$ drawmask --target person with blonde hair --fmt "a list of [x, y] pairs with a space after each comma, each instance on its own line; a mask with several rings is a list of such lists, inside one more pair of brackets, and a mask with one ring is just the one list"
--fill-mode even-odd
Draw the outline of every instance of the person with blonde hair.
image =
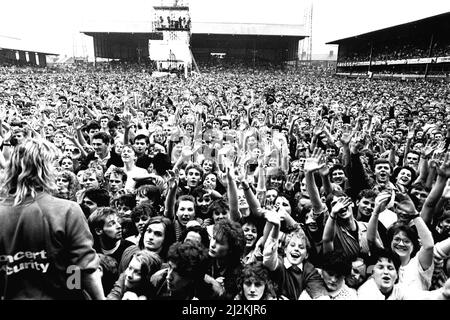
[[309, 240], [303, 230], [299, 227], [289, 232], [286, 236], [285, 243], [282, 247], [284, 256], [279, 255], [279, 239], [281, 219], [279, 212], [272, 211], [268, 211], [264, 214], [267, 221], [267, 229], [268, 239], [264, 242], [263, 257], [263, 265], [269, 270], [271, 277], [278, 285], [278, 295], [282, 295], [290, 300], [298, 300], [304, 289], [313, 300], [326, 295], [326, 289], [323, 280], [314, 265], [308, 260], [310, 248]]
[[26, 139], [14, 149], [6, 170], [6, 176], [2, 188], [2, 200], [0, 204], [0, 285], [1, 299], [81, 299], [86, 297], [85, 292], [91, 299], [105, 299], [98, 270], [100, 259], [93, 248], [93, 240], [85, 217], [79, 205], [72, 201], [56, 198], [52, 194], [57, 188], [55, 183], [53, 163], [57, 156], [57, 149], [50, 142], [34, 139]]
[[150, 281], [151, 277], [155, 272], [159, 271], [162, 265], [162, 260], [156, 252], [149, 251], [144, 249], [137, 252], [133, 255], [126, 269], [121, 274], [108, 295], [106, 300], [144, 300], [151, 299], [155, 293]]
[[80, 189], [77, 177], [74, 173], [68, 170], [58, 171], [56, 178], [57, 192], [56, 190], [55, 196], [59, 198], [71, 200], [76, 202], [76, 192]]

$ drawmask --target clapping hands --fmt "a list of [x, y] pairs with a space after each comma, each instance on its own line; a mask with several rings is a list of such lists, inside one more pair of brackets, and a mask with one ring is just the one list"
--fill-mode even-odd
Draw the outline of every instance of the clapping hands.
[[392, 196], [391, 192], [387, 191], [383, 191], [379, 193], [375, 199], [375, 201], [374, 212], [378, 213], [383, 212], [386, 208]]

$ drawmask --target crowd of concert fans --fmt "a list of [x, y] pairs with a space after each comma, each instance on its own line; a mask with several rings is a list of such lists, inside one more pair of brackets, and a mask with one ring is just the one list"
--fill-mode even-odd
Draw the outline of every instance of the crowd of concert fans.
[[[224, 66], [203, 68], [201, 73], [186, 79], [175, 77], [153, 78], [150, 73], [119, 69], [55, 71], [28, 68], [4, 67], [0, 69], [0, 180], [3, 186], [0, 222], [23, 208], [25, 202], [10, 177], [15, 169], [18, 177], [29, 174], [25, 154], [37, 146], [50, 150], [53, 156], [40, 165], [52, 167], [44, 183], [48, 206], [59, 197], [74, 212], [82, 210], [83, 216], [76, 223], [89, 229], [74, 238], [93, 249], [89, 264], [73, 262], [83, 268], [100, 271], [102, 292], [94, 294], [81, 288], [83, 298], [104, 298], [112, 300], [211, 299], [245, 300], [376, 299], [450, 299], [450, 151], [450, 91], [448, 82], [416, 80], [396, 81], [338, 78], [327, 69], [303, 67], [297, 70]], [[36, 271], [31, 264], [15, 264], [19, 253], [9, 250], [12, 236], [0, 227], [0, 273], [9, 275], [8, 286], [0, 280], [0, 288], [9, 298], [33, 298], [33, 293], [46, 290], [47, 282], [20, 281]], [[35, 260], [38, 249], [27, 251], [21, 254]], [[50, 267], [61, 262], [49, 259]]]
[[407, 59], [413, 59], [433, 57], [446, 57], [450, 55], [450, 44], [446, 44], [443, 42], [435, 42], [430, 52], [429, 44], [395, 43], [388, 44], [384, 46], [379, 47], [373, 51], [371, 57], [370, 46], [368, 46], [360, 50], [356, 50], [345, 56], [340, 57], [339, 60], [345, 62], [363, 62], [371, 60], [374, 61], [400, 60]]

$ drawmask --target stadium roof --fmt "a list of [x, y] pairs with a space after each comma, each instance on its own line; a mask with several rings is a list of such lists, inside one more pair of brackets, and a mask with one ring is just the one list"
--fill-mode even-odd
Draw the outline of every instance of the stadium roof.
[[144, 21], [139, 21], [117, 20], [105, 22], [95, 21], [85, 22], [82, 29], [87, 31], [80, 31], [83, 33], [90, 35], [97, 33], [150, 33], [154, 32], [151, 19]]
[[441, 14], [414, 21], [385, 28], [362, 34], [341, 39], [328, 42], [325, 44], [339, 44], [346, 41], [360, 39], [370, 39], [378, 36], [382, 33], [388, 33], [395, 34], [395, 31], [397, 31], [410, 28], [415, 27], [419, 25], [424, 25], [433, 24], [437, 22], [446, 22], [450, 21], [450, 12], [446, 12]]
[[304, 25], [280, 24], [247, 23], [228, 23], [224, 22], [220, 23], [214, 22], [192, 22], [191, 34], [226, 34], [249, 35], [259, 35], [284, 36], [305, 37], [305, 30]]
[[0, 36], [0, 50], [2, 49], [15, 50], [41, 53], [47, 55], [60, 55], [57, 53], [52, 53], [48, 52], [42, 48], [40, 48], [37, 46], [17, 38], [4, 36]]
[[[288, 36], [302, 38], [306, 37], [304, 25], [280, 24], [246, 23], [233, 23], [199, 22], [192, 22], [191, 33], [194, 34], [223, 34], [246, 35], [259, 35], [282, 36]], [[128, 21], [113, 21], [106, 23], [93, 22], [89, 24], [84, 25], [82, 33], [91, 36], [100, 33], [120, 33], [124, 34], [129, 33], [146, 33], [150, 34], [155, 32], [152, 25], [152, 21], [136, 21], [132, 22]]]
[[161, 32], [118, 32], [102, 31], [98, 32], [82, 31], [85, 35], [94, 37], [94, 36], [98, 38], [103, 37], [113, 36], [117, 41], [119, 38], [124, 39], [132, 37], [141, 38], [145, 38], [149, 40], [163, 40], [163, 36]]

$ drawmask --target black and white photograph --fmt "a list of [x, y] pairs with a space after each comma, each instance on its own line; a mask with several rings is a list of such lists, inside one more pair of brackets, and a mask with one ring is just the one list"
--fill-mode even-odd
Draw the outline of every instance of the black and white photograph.
[[[149, 316], [152, 309], [167, 313], [166, 319], [251, 318], [277, 319], [308, 306], [319, 312], [319, 301], [355, 300], [351, 308], [366, 300], [450, 300], [450, 1], [446, 0], [225, 0], [37, 0], [1, 1], [0, 29], [0, 300], [139, 300]], [[131, 315], [139, 308], [122, 305]]]

